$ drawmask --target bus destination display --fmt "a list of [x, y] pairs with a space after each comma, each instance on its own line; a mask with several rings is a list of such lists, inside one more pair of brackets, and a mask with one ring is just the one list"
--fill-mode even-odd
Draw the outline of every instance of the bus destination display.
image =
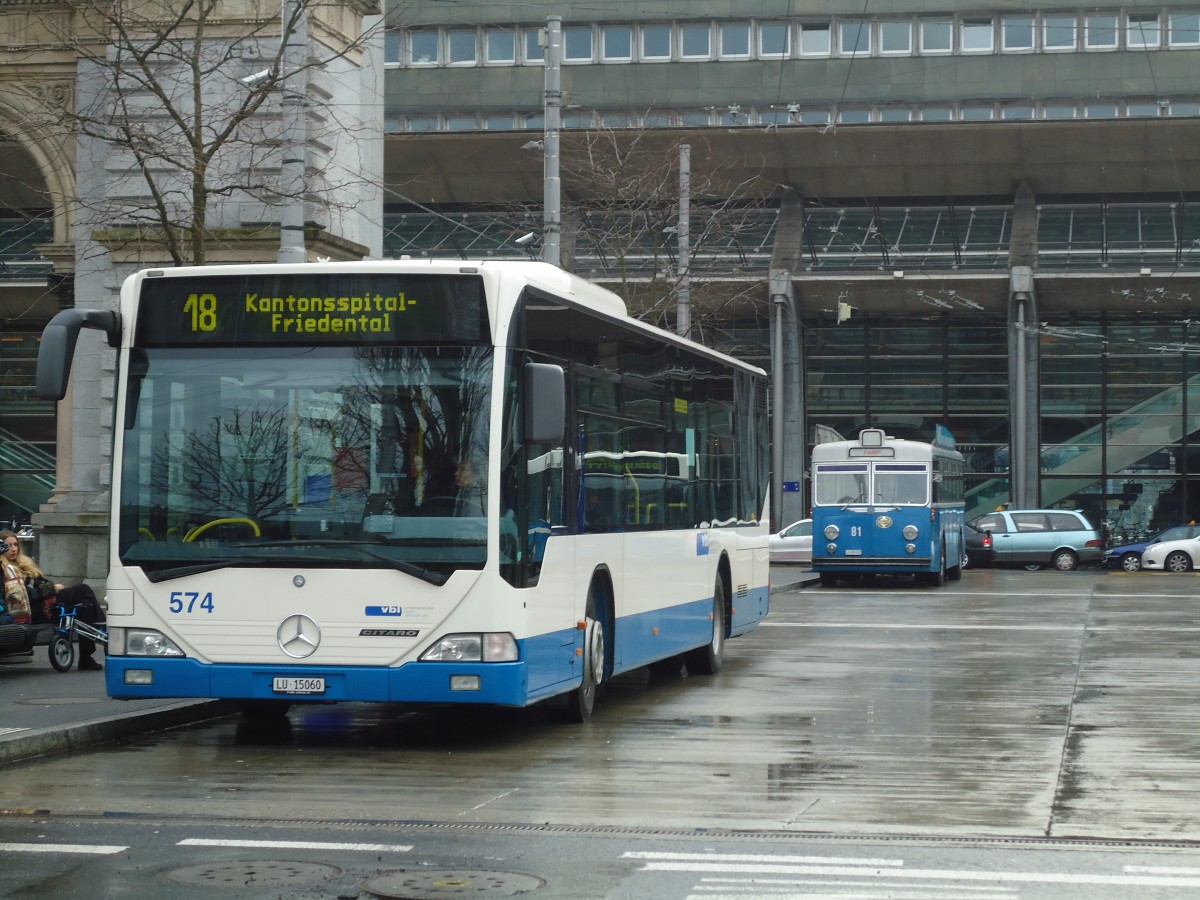
[[316, 273], [266, 276], [202, 276], [147, 278], [143, 281], [136, 340], [140, 346], [195, 344], [308, 344], [476, 343], [487, 339], [487, 318], [481, 279], [471, 276]]

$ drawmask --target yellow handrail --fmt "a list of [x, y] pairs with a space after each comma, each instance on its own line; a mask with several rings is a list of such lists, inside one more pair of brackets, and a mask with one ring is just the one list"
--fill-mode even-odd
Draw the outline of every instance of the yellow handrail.
[[205, 531], [214, 526], [225, 524], [245, 524], [250, 526], [256, 537], [261, 536], [261, 528], [255, 521], [249, 518], [241, 517], [228, 517], [215, 519], [194, 528], [189, 531], [183, 538], [183, 542], [192, 542]]

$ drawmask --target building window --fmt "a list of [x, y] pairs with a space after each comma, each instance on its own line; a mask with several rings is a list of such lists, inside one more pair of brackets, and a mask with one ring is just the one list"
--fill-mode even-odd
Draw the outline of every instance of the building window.
[[1048, 51], [1055, 51], [1074, 50], [1076, 46], [1076, 19], [1074, 15], [1048, 15], [1043, 18], [1042, 36], [1043, 40], [1043, 48]]
[[1113, 14], [1093, 14], [1085, 16], [1085, 48], [1090, 50], [1111, 49], [1116, 49], [1118, 45], [1117, 15]]
[[1169, 18], [1169, 44], [1173, 47], [1191, 47], [1200, 46], [1200, 13], [1172, 13]]
[[458, 66], [475, 65], [477, 61], [477, 33], [473, 30], [452, 30], [447, 33], [448, 60], [449, 64]]
[[758, 58], [785, 58], [790, 55], [790, 29], [788, 23], [778, 22], [764, 22], [758, 24]]
[[993, 109], [991, 105], [965, 105], [961, 107], [960, 118], [964, 121], [986, 121], [993, 119]]
[[1157, 48], [1160, 43], [1160, 26], [1158, 13], [1127, 13], [1126, 46], [1131, 49]]
[[490, 64], [511, 64], [515, 62], [516, 40], [515, 31], [508, 29], [495, 29], [485, 32], [485, 61]]
[[1046, 103], [1043, 107], [1043, 115], [1045, 119], [1072, 119], [1076, 117], [1077, 113], [1075, 104], [1071, 103]]
[[426, 132], [438, 130], [439, 125], [438, 118], [435, 114], [431, 116], [411, 116], [407, 118], [409, 132]]
[[870, 120], [870, 110], [866, 109], [844, 109], [839, 110], [837, 120], [839, 124], [857, 124], [868, 123]]
[[1031, 105], [1021, 104], [1005, 105], [1002, 111], [1002, 118], [1006, 120], [1029, 120], [1034, 118], [1034, 109]]
[[478, 123], [475, 115], [451, 115], [446, 117], [446, 130], [451, 131], [473, 131], [478, 130]]
[[669, 60], [671, 56], [671, 28], [667, 25], [650, 25], [641, 27], [640, 32], [641, 41], [640, 48], [641, 59], [647, 61]]
[[504, 115], [494, 114], [484, 116], [484, 128], [487, 130], [513, 130], [516, 126], [516, 121], [514, 115], [510, 114]]
[[593, 47], [593, 32], [591, 26], [571, 26], [563, 29], [563, 54], [564, 62], [581, 63], [592, 62], [594, 54]]
[[921, 52], [927, 54], [949, 54], [952, 49], [952, 22], [948, 20], [930, 20], [920, 21], [920, 34]]
[[1006, 52], [1031, 52], [1034, 48], [1034, 19], [1030, 16], [1005, 16], [1002, 20], [1002, 49]]
[[953, 111], [951, 107], [925, 106], [920, 111], [920, 117], [921, 121], [934, 122], [947, 122], [953, 120]]
[[912, 51], [912, 23], [908, 21], [881, 21], [879, 25], [879, 41], [880, 53], [884, 55], [910, 55]]
[[964, 19], [960, 26], [960, 48], [963, 53], [991, 53], [994, 45], [993, 24], [991, 19]]
[[907, 123], [912, 119], [911, 110], [906, 107], [904, 108], [886, 108], [879, 111], [879, 121], [886, 123]]
[[871, 38], [870, 23], [863, 21], [842, 21], [838, 23], [839, 37], [839, 50], [842, 55], [869, 55], [871, 51]]
[[1159, 104], [1154, 101], [1131, 102], [1127, 101], [1126, 106], [1126, 116], [1133, 117], [1157, 117], [1159, 114]]
[[750, 32], [749, 23], [728, 23], [720, 25], [720, 59], [747, 59], [750, 55]]
[[831, 52], [831, 31], [829, 21], [819, 23], [802, 23], [800, 27], [800, 56], [829, 56]]
[[385, 31], [384, 41], [385, 67], [395, 67], [400, 65], [403, 42], [403, 33], [393, 29], [389, 29]]
[[523, 128], [531, 130], [541, 131], [545, 131], [545, 121], [543, 113], [535, 113], [524, 116], [523, 123]]
[[1167, 114], [1173, 116], [1196, 117], [1200, 116], [1200, 102], [1178, 102], [1172, 101], [1167, 110]]
[[537, 64], [544, 64], [544, 49], [541, 44], [541, 39], [538, 29], [529, 29], [524, 32], [524, 59], [526, 63]]
[[439, 61], [439, 34], [437, 30], [412, 31], [409, 36], [410, 61], [413, 66], [436, 65]]
[[806, 125], [828, 125], [830, 122], [830, 113], [826, 110], [804, 110], [799, 114], [800, 123]]
[[1085, 104], [1085, 118], [1113, 118], [1117, 116], [1118, 112], [1116, 103], [1108, 102], [1098, 102]]
[[680, 27], [681, 59], [708, 59], [712, 58], [711, 37], [711, 29], [710, 25], [685, 24]]
[[663, 111], [654, 111], [646, 113], [643, 117], [643, 123], [646, 128], [670, 127], [675, 124], [675, 118], [673, 114]]
[[632, 60], [632, 28], [628, 26], [604, 26], [601, 30], [602, 45], [601, 49], [602, 59], [607, 62], [627, 62]]
[[710, 123], [710, 114], [706, 111], [692, 111], [690, 112], [684, 112], [681, 116], [680, 121], [683, 126], [708, 126]]

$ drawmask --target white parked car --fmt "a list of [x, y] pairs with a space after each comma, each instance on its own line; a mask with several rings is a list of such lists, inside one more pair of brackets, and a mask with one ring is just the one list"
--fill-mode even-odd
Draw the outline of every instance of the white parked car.
[[1150, 546], [1142, 554], [1142, 568], [1150, 571], [1187, 572], [1196, 569], [1200, 560], [1200, 537], [1161, 542]]
[[804, 519], [790, 525], [769, 537], [770, 563], [812, 563], [812, 519]]

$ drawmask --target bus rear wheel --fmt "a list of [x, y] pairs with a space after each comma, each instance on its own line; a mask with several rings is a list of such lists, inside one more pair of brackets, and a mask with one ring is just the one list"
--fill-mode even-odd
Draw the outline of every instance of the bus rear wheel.
[[684, 653], [684, 661], [689, 675], [716, 675], [722, 666], [725, 637], [725, 587], [723, 578], [718, 575], [714, 588], [712, 627], [712, 633], [710, 641], [707, 645]]

